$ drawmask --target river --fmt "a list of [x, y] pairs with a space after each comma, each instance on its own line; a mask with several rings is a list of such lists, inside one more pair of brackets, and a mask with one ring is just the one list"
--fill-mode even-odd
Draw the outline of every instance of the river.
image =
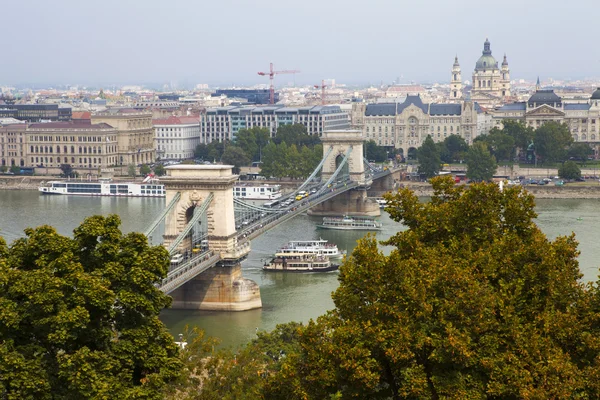
[[[214, 312], [179, 310], [164, 310], [160, 317], [175, 336], [187, 325], [201, 327], [211, 336], [220, 337], [224, 346], [239, 346], [254, 337], [257, 328], [261, 330], [272, 330], [277, 324], [293, 321], [306, 322], [317, 317], [333, 307], [331, 295], [338, 285], [336, 272], [320, 274], [295, 274], [275, 272], [262, 272], [262, 262], [290, 240], [326, 239], [350, 253], [364, 232], [322, 230], [316, 228], [319, 218], [301, 215], [252, 241], [252, 251], [243, 265], [243, 275], [260, 285], [263, 309], [243, 312]], [[143, 231], [165, 207], [164, 199], [120, 198], [98, 198], [70, 196], [40, 196], [37, 191], [0, 191], [0, 234], [9, 242], [23, 235], [23, 229], [46, 224], [54, 226], [61, 234], [70, 235], [86, 216], [98, 214], [107, 215], [113, 213], [121, 215], [123, 232]], [[597, 280], [600, 248], [597, 244], [597, 238], [600, 234], [599, 200], [575, 199], [537, 199], [538, 224], [550, 238], [575, 232], [580, 244], [580, 267], [586, 281]], [[378, 239], [386, 239], [403, 228], [384, 213], [380, 219], [385, 228], [376, 234]]]

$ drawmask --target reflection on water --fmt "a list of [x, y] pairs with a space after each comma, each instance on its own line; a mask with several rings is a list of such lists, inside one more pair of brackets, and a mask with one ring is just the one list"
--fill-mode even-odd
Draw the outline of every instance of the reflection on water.
[[[316, 318], [334, 307], [330, 294], [338, 287], [337, 272], [323, 273], [303, 273], [263, 272], [261, 266], [278, 249], [291, 240], [306, 240], [322, 238], [328, 240], [349, 253], [354, 249], [357, 240], [366, 235], [365, 231], [339, 231], [318, 229], [319, 218], [301, 215], [252, 240], [252, 252], [242, 266], [244, 276], [253, 280], [260, 285], [263, 304], [263, 309], [243, 312], [212, 312], [181, 310], [165, 310], [160, 316], [174, 335], [181, 333], [186, 324], [198, 326], [206, 330], [209, 335], [221, 338], [224, 345], [237, 347], [255, 336], [256, 329], [271, 330], [278, 324], [293, 321], [307, 322], [311, 318]], [[122, 198], [98, 198], [70, 196], [42, 196], [34, 191], [0, 191], [0, 234], [10, 241], [22, 235], [24, 227], [46, 224], [55, 226], [61, 234], [70, 235], [85, 217], [96, 214], [106, 215], [116, 213], [122, 217], [122, 231], [143, 231], [164, 209], [164, 199]], [[537, 223], [550, 239], [575, 232], [580, 245], [580, 267], [586, 281], [597, 280], [600, 249], [596, 242], [600, 232], [600, 217], [597, 212], [600, 206], [600, 200], [549, 200], [539, 199], [537, 203]], [[394, 222], [384, 213], [380, 219], [384, 223], [383, 231], [373, 232], [380, 241], [386, 239], [405, 227]], [[391, 248], [384, 248], [384, 252], [389, 252]]]

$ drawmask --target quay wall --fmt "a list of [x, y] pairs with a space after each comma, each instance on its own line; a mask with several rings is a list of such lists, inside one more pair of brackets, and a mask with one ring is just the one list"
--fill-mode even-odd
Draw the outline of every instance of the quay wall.
[[[529, 192], [539, 199], [600, 199], [600, 183], [591, 183], [585, 186], [575, 185], [570, 186], [567, 184], [563, 186], [545, 185], [541, 186], [533, 185], [528, 185], [523, 187]], [[414, 191], [416, 195], [424, 197], [432, 196], [433, 192], [432, 186], [428, 183], [414, 182], [402, 182], [404, 186]], [[368, 191], [368, 197], [380, 197], [387, 191]]]

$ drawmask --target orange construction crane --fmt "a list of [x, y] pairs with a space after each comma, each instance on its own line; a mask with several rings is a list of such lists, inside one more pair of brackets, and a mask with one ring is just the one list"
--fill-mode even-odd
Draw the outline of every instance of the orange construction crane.
[[327, 87], [324, 80], [322, 80], [321, 85], [314, 85], [314, 88], [319, 89], [317, 88], [321, 88], [321, 101], [322, 105], [325, 105], [325, 88]]
[[273, 67], [273, 63], [270, 63], [270, 71], [268, 72], [258, 72], [258, 75], [265, 76], [269, 75], [270, 83], [270, 104], [274, 104], [274, 75], [279, 74], [293, 74], [301, 72], [298, 70], [290, 70], [274, 71]]

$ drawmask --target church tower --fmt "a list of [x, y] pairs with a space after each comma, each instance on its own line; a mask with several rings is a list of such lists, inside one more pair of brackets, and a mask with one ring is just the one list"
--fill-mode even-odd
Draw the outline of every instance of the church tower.
[[510, 71], [508, 65], [506, 54], [505, 53], [501, 68], [501, 75], [500, 84], [501, 96], [505, 98], [511, 96], [510, 77]]
[[456, 101], [462, 99], [462, 90], [461, 71], [457, 56], [456, 55], [452, 70], [451, 84], [450, 95], [450, 101]]

